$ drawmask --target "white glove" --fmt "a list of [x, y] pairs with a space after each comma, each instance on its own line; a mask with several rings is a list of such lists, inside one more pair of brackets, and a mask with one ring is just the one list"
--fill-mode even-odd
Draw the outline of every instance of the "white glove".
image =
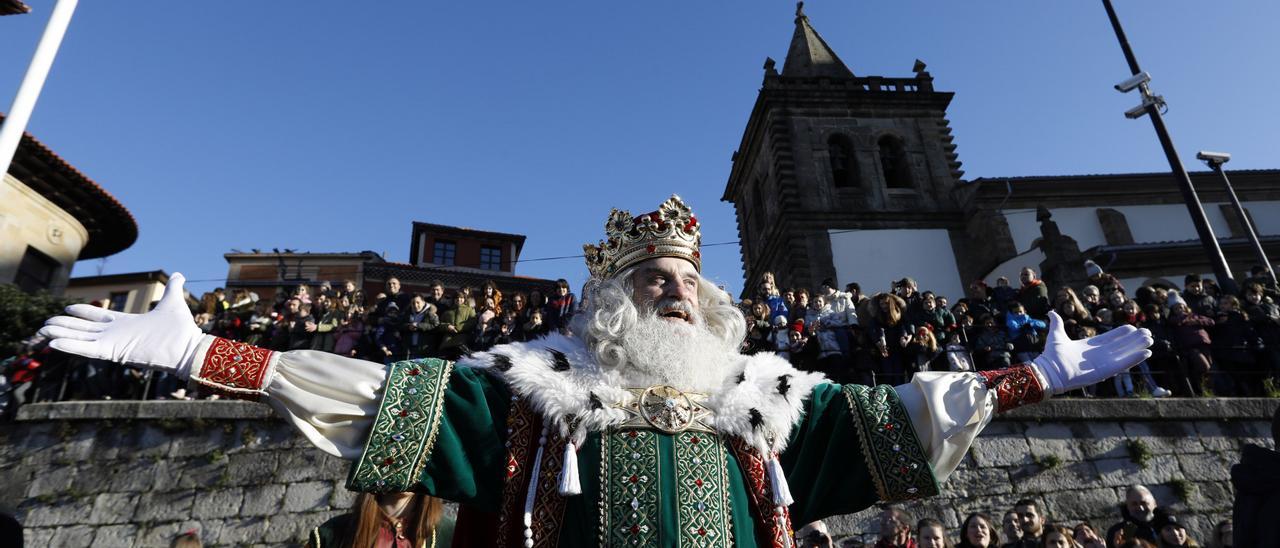
[[144, 314], [132, 314], [112, 311], [87, 304], [73, 304], [66, 309], [68, 316], [57, 316], [49, 319], [39, 333], [52, 339], [50, 346], [56, 350], [91, 358], [173, 373], [184, 379], [188, 378], [197, 347], [204, 335], [194, 322], [192, 315], [185, 302], [183, 287], [185, 279], [180, 273], [175, 273], [169, 280], [162, 298], [153, 310]]
[[1094, 384], [1126, 370], [1149, 358], [1153, 354], [1148, 349], [1154, 341], [1148, 330], [1125, 325], [1100, 335], [1082, 340], [1071, 340], [1066, 333], [1060, 315], [1051, 311], [1049, 315], [1049, 329], [1044, 352], [1032, 361], [1040, 369], [1049, 384], [1046, 390], [1055, 395]]

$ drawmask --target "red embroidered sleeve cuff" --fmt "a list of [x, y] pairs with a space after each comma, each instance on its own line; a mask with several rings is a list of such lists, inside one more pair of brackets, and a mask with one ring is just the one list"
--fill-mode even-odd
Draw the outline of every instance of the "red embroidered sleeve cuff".
[[267, 395], [265, 389], [272, 377], [279, 354], [273, 351], [218, 337], [207, 337], [198, 346], [190, 378], [192, 382], [211, 389], [218, 394], [234, 398], [256, 401], [261, 397]]
[[977, 372], [984, 379], [986, 387], [990, 390], [994, 390], [996, 395], [996, 412], [1001, 413], [1021, 406], [1040, 402], [1046, 398], [1045, 385], [1033, 366], [1028, 364], [1015, 366], [1003, 369]]

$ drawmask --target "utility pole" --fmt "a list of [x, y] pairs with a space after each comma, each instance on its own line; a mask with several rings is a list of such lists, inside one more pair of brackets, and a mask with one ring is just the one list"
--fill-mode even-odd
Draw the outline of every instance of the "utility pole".
[[1128, 92], [1139, 88], [1144, 99], [1141, 105], [1125, 113], [1126, 117], [1133, 119], [1146, 115], [1150, 118], [1180, 189], [1198, 235], [1218, 283], [1224, 293], [1238, 294], [1238, 288], [1212, 229], [1208, 222], [1200, 200], [1189, 176], [1179, 157], [1163, 120], [1161, 110], [1166, 105], [1163, 97], [1151, 93], [1148, 84], [1151, 77], [1142, 71], [1126, 37], [1111, 0], [1102, 0], [1115, 33], [1133, 76], [1115, 87], [1118, 91]]
[[5, 119], [0, 124], [0, 178], [7, 173], [21, 139], [76, 7], [79, 0], [58, 0], [53, 9], [52, 13]]

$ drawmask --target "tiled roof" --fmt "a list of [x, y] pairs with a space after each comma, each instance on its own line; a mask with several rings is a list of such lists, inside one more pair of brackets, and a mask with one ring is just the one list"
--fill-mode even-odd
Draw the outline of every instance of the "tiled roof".
[[481, 237], [487, 237], [497, 239], [508, 239], [518, 241], [522, 243], [527, 237], [521, 234], [507, 233], [456, 226], [436, 224], [418, 221], [413, 221], [415, 228], [420, 227], [428, 230], [440, 232], [456, 232], [469, 233]]
[[[132, 214], [113, 196], [95, 182], [59, 156], [29, 133], [24, 133], [8, 174], [13, 176], [76, 218], [89, 231], [89, 239], [79, 256], [79, 260], [98, 258], [111, 255], [127, 248], [137, 240], [138, 226]], [[4, 115], [0, 114], [0, 122], [4, 121]]]
[[71, 278], [68, 283], [68, 287], [77, 287], [135, 282], [155, 281], [161, 284], [167, 284], [169, 277], [165, 271], [161, 270], [93, 276], [84, 276]]
[[[1174, 240], [1115, 245], [1104, 245], [1093, 248], [1098, 253], [1136, 251], [1162, 249], [1189, 248], [1199, 248], [1202, 240], [1196, 239], [1187, 239], [1183, 240]], [[1243, 237], [1233, 237], [1229, 238], [1218, 238], [1219, 246], [1235, 244], [1249, 244], [1248, 239]], [[1264, 237], [1260, 235], [1258, 239], [1262, 244], [1280, 242], [1280, 236], [1269, 235]]]
[[404, 263], [386, 262], [388, 263], [366, 264], [364, 268], [364, 276], [366, 280], [383, 281], [393, 276], [400, 280], [405, 286], [415, 286], [422, 287], [434, 280], [439, 280], [446, 288], [455, 288], [465, 286], [478, 287], [487, 280], [493, 280], [498, 287], [504, 291], [514, 290], [527, 291], [535, 289], [546, 292], [555, 287], [555, 281], [537, 278], [510, 275], [503, 273], [489, 273], [438, 267], [420, 267]]
[[30, 12], [30, 7], [19, 0], [0, 0], [0, 16], [11, 15], [25, 14]]
[[[1032, 182], [1043, 181], [1048, 182], [1066, 180], [1106, 179], [1121, 178], [1169, 177], [1173, 174], [1167, 170], [1162, 172], [1148, 172], [1099, 174], [1057, 175], [1025, 176], [1013, 176], [1007, 177], [1003, 176], [983, 177], [974, 179], [969, 183], [976, 183], [985, 181], [994, 182], [1012, 181]], [[1241, 169], [1239, 170], [1226, 170], [1229, 175], [1269, 174], [1274, 175], [1280, 175], [1280, 169]], [[1191, 176], [1213, 173], [1210, 171], [1189, 171]]]

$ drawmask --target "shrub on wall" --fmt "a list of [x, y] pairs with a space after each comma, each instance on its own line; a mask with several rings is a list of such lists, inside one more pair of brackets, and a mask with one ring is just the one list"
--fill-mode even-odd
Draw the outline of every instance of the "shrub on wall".
[[15, 355], [21, 351], [22, 342], [34, 335], [47, 319], [62, 312], [65, 307], [75, 301], [51, 295], [46, 292], [26, 293], [13, 284], [0, 284], [0, 360]]

